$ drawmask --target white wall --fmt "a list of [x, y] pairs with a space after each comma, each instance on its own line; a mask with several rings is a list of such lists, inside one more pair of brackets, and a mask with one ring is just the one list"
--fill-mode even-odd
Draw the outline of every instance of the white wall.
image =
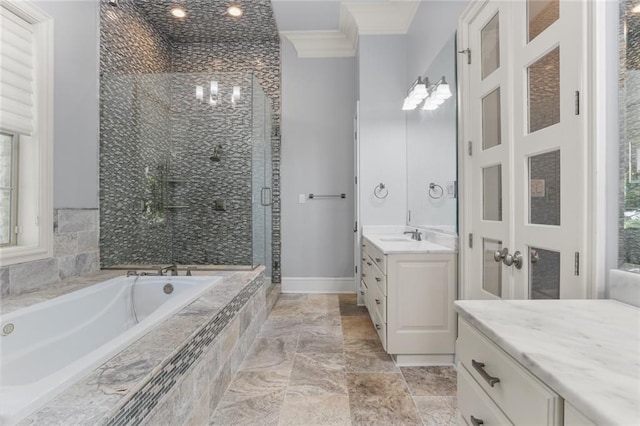
[[[295, 49], [287, 39], [282, 40], [282, 141], [281, 160], [282, 246], [283, 289], [291, 277], [352, 277], [354, 264], [353, 257], [353, 122], [356, 100], [356, 58], [334, 58], [302, 59], [297, 57]], [[347, 199], [307, 200], [303, 205], [298, 202], [299, 194], [339, 194], [345, 192]]]
[[[404, 225], [406, 221], [406, 136], [405, 115], [401, 108], [406, 92], [407, 37], [403, 35], [373, 35], [360, 37], [358, 55], [359, 78], [360, 120], [360, 180], [361, 222], [362, 226], [379, 225]], [[372, 192], [379, 183], [384, 183], [389, 192], [385, 200], [378, 200]]]
[[72, 1], [38, 0], [33, 3], [54, 18], [54, 208], [98, 208], [98, 202], [99, 96], [99, 1]]

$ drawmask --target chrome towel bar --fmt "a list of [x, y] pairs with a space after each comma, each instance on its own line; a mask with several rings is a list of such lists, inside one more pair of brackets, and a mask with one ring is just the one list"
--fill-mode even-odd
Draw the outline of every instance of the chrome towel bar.
[[344, 193], [333, 195], [321, 195], [310, 193], [308, 196], [309, 199], [331, 198], [339, 198], [343, 199], [346, 198], [346, 194]]

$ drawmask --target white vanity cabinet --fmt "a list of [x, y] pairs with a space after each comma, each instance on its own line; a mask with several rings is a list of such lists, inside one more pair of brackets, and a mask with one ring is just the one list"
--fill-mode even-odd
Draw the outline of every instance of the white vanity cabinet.
[[400, 362], [404, 359], [411, 363], [451, 362], [454, 353], [456, 330], [456, 315], [453, 309], [453, 302], [456, 296], [456, 254], [452, 249], [447, 253], [416, 252], [385, 253], [367, 238], [363, 238], [362, 251], [363, 264], [361, 290], [366, 294], [365, 302], [384, 348]]
[[515, 360], [484, 336], [464, 319], [459, 319], [457, 347], [458, 371], [458, 403], [461, 415], [468, 425], [481, 424], [488, 425], [495, 424], [534, 425], [562, 425], [562, 398], [525, 369]]

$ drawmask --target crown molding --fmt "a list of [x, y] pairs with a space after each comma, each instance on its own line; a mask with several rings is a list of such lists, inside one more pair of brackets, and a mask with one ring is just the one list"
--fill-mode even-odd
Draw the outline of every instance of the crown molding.
[[341, 5], [341, 19], [350, 15], [354, 21], [358, 31], [359, 35], [379, 35], [406, 34], [408, 31], [419, 6], [419, 1], [394, 1], [382, 3], [356, 2], [343, 2]]
[[355, 56], [359, 35], [382, 35], [407, 34], [419, 6], [419, 0], [397, 0], [382, 3], [378, 2], [342, 2], [340, 8], [339, 30], [307, 31], [284, 31], [280, 32], [281, 37], [285, 37], [291, 41], [297, 51], [298, 57], [305, 58], [338, 57], [350, 57]]
[[280, 32], [281, 36], [285, 37], [293, 43], [299, 58], [345, 57], [351, 57], [355, 56], [357, 41], [352, 39], [343, 32], [339, 30], [327, 30], [323, 31], [286, 31]]

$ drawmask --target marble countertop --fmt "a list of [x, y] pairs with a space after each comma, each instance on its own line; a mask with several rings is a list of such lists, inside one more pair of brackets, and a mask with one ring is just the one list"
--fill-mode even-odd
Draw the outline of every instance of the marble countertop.
[[455, 308], [457, 312], [568, 402], [597, 424], [635, 425], [640, 423], [640, 309], [614, 300], [496, 300], [492, 301], [455, 301]]
[[410, 236], [402, 233], [364, 233], [363, 237], [367, 239], [385, 254], [422, 254], [426, 253], [443, 254], [449, 254], [458, 252], [456, 250], [427, 240], [417, 241], [410, 238]]

